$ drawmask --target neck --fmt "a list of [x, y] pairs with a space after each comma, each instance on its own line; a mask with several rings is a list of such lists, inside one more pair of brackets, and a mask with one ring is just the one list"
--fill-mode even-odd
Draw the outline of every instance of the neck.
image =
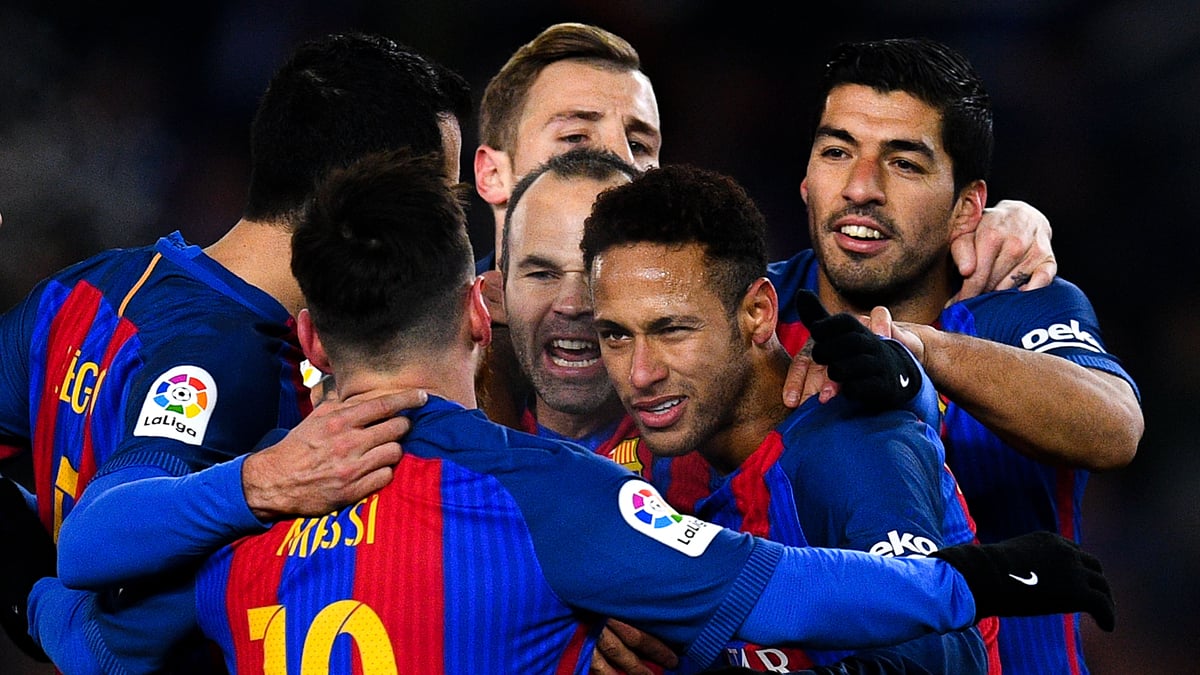
[[446, 363], [471, 363], [468, 357], [455, 354], [459, 361], [450, 361], [443, 359], [411, 361], [390, 371], [378, 371], [363, 367], [334, 367], [339, 399], [345, 399], [355, 396], [412, 389], [419, 389], [448, 400], [456, 402], [471, 410], [477, 406], [475, 395], [474, 381], [471, 368], [456, 368], [448, 373]]
[[619, 420], [626, 413], [616, 395], [609, 397], [599, 408], [582, 414], [566, 412], [554, 409], [539, 396], [535, 400], [535, 410], [538, 424], [560, 435], [574, 439], [581, 439]]
[[946, 304], [961, 285], [961, 279], [952, 263], [948, 261], [946, 270], [929, 273], [921, 277], [902, 284], [896, 284], [882, 291], [851, 296], [837, 291], [823, 272], [818, 277], [818, 296], [829, 313], [846, 312], [857, 315], [868, 315], [875, 306], [887, 306], [894, 320], [913, 323], [932, 324], [937, 320]]
[[270, 295], [284, 306], [291, 315], [295, 316], [304, 305], [302, 294], [290, 268], [292, 229], [284, 224], [243, 220], [234, 225], [221, 239], [204, 249], [208, 256], [240, 278]]
[[758, 449], [771, 431], [787, 417], [791, 410], [783, 405], [781, 393], [791, 359], [776, 339], [772, 338], [771, 342], [755, 355], [755, 362], [745, 390], [739, 397], [737, 406], [729, 418], [732, 422], [715, 434], [697, 450], [720, 474], [728, 474], [739, 468], [744, 461]]

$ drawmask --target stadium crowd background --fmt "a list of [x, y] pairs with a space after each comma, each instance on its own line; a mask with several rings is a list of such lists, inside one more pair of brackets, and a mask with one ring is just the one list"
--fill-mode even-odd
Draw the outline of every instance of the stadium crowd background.
[[[1191, 202], [1200, 189], [1200, 5], [1182, 0], [965, 3], [944, 0], [839, 2], [820, 10], [763, 2], [659, 1], [376, 2], [371, 0], [171, 3], [155, 11], [121, 12], [122, 3], [54, 3], [6, 0], [0, 8], [0, 307], [9, 307], [45, 275], [107, 247], [141, 245], [177, 228], [194, 243], [208, 245], [239, 217], [247, 171], [247, 131], [256, 98], [285, 54], [300, 40], [336, 30], [368, 30], [405, 42], [462, 73], [479, 97], [487, 80], [517, 47], [551, 23], [570, 19], [598, 24], [632, 41], [657, 92], [665, 138], [663, 162], [690, 162], [730, 174], [743, 183], [772, 223], [773, 260], [807, 245], [804, 210], [797, 191], [807, 158], [808, 113], [817, 75], [831, 46], [843, 40], [926, 35], [966, 52], [988, 84], [995, 108], [997, 146], [989, 197], [1030, 201], [1051, 219], [1060, 275], [1082, 286], [1097, 309], [1109, 349], [1120, 356], [1141, 387], [1147, 428], [1135, 462], [1120, 472], [1092, 476], [1085, 505], [1085, 545], [1105, 561], [1118, 601], [1118, 630], [1105, 635], [1086, 619], [1086, 653], [1093, 673], [1183, 672], [1195, 667], [1200, 652], [1200, 343], [1200, 220]], [[0, 636], [0, 673], [51, 673], [16, 654]], [[473, 240], [484, 253], [491, 243], [490, 214], [479, 200], [472, 211]], [[477, 139], [472, 122], [464, 132], [463, 180], [471, 181], [471, 158]]]

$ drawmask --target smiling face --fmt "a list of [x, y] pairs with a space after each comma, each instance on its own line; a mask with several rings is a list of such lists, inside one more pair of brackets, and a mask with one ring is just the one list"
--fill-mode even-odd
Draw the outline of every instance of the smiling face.
[[830, 92], [820, 121], [801, 190], [808, 209], [811, 241], [821, 264], [823, 278], [850, 307], [869, 310], [875, 304], [895, 305], [915, 296], [938, 297], [942, 303], [951, 296], [949, 247], [958, 199], [954, 189], [952, 160], [941, 145], [941, 118], [935, 109], [904, 92], [881, 93], [864, 85], [840, 85]]
[[508, 273], [505, 278], [505, 302], [514, 348], [521, 366], [537, 392], [539, 423], [566, 435], [576, 435], [609, 422], [620, 410], [600, 357], [586, 275], [579, 245], [584, 223], [597, 194], [623, 180], [599, 181], [587, 178], [565, 179], [550, 172], [539, 177], [526, 191], [510, 217]]
[[656, 455], [677, 456], [698, 448], [737, 420], [753, 369], [748, 352], [749, 341], [711, 286], [706, 273], [711, 266], [699, 245], [670, 246], [642, 243], [611, 247], [596, 257], [591, 270], [596, 321], [604, 362], [623, 405], [632, 414], [645, 442]]

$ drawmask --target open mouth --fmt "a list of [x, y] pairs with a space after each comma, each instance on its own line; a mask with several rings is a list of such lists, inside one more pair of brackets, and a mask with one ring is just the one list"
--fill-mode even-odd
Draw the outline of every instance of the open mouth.
[[857, 240], [881, 240], [885, 238], [883, 234], [879, 230], [862, 225], [843, 225], [838, 230], [841, 234]]
[[551, 362], [560, 367], [567, 368], [586, 368], [597, 364], [600, 360], [600, 352], [598, 343], [589, 340], [557, 338], [551, 341], [546, 350], [548, 356]]
[[671, 426], [682, 416], [684, 408], [682, 404], [686, 402], [687, 396], [676, 396], [643, 403], [635, 403], [633, 407], [637, 418], [647, 429], [660, 429]]

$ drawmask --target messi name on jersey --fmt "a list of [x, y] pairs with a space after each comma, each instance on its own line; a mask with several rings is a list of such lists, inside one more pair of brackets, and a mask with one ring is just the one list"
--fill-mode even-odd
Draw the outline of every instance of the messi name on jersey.
[[329, 549], [339, 546], [355, 547], [361, 544], [369, 545], [375, 543], [377, 506], [380, 496], [376, 493], [365, 498], [353, 506], [340, 512], [314, 518], [302, 518], [294, 520], [276, 552], [277, 556], [296, 556], [304, 558], [322, 549]]

